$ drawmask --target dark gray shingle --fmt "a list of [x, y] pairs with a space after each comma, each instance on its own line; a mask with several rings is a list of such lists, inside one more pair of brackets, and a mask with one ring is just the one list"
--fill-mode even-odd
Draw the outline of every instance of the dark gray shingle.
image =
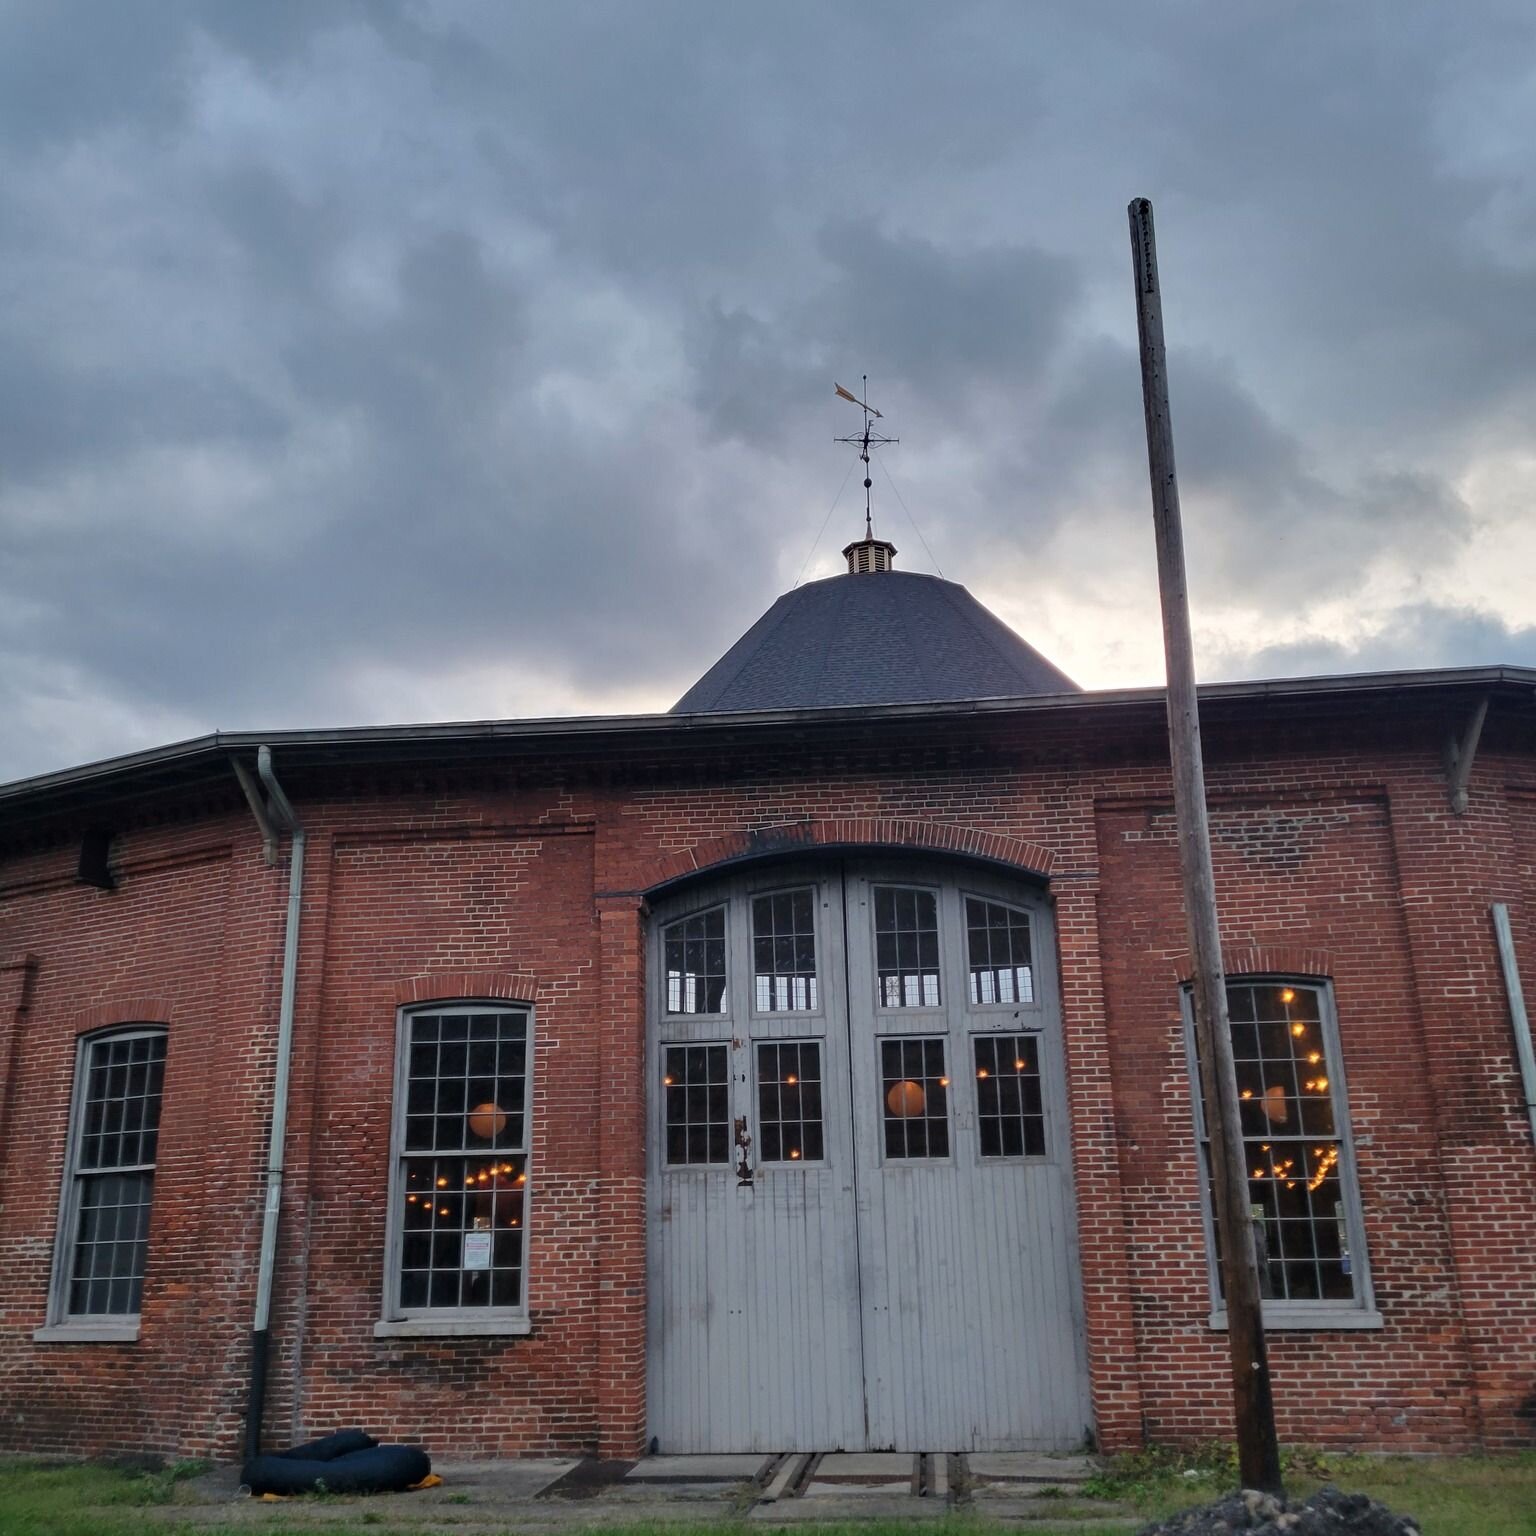
[[673, 707], [673, 714], [847, 706], [1078, 692], [1075, 684], [973, 598], [964, 586], [908, 571], [836, 576], [785, 593]]

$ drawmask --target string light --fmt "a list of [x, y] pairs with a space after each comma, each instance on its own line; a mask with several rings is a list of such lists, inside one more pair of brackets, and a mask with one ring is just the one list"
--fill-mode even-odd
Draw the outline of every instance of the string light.
[[1294, 1001], [1296, 994], [1294, 990], [1288, 987], [1282, 989], [1279, 995], [1282, 1003], [1288, 1004]]
[[1291, 1030], [1292, 1035], [1299, 1038], [1305, 1034], [1306, 1030], [1305, 1024], [1300, 1022], [1292, 1023]]

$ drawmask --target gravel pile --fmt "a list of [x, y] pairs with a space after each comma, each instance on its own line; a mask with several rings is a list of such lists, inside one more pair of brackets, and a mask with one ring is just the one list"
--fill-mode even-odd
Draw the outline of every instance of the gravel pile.
[[1292, 1503], [1260, 1492], [1246, 1491], [1145, 1527], [1137, 1536], [1251, 1536], [1421, 1536], [1420, 1526], [1410, 1518], [1394, 1515], [1390, 1510], [1363, 1494], [1347, 1494], [1329, 1485], [1301, 1503]]

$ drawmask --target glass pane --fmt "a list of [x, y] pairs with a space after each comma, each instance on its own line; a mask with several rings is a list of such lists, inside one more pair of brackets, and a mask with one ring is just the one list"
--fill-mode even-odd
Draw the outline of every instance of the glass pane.
[[752, 910], [754, 967], [754, 1003], [758, 1012], [814, 1011], [820, 1008], [816, 970], [813, 891], [806, 889], [753, 898]]
[[967, 897], [966, 904], [969, 984], [969, 1001], [973, 1005], [1033, 1003], [1034, 996], [1029, 915], [1002, 904]]
[[515, 1306], [522, 1296], [522, 1243], [527, 1175], [523, 1156], [409, 1157], [404, 1163], [400, 1289], [402, 1308]]
[[663, 1064], [663, 1091], [667, 1164], [672, 1165], [727, 1163], [729, 1159], [729, 1050], [725, 1044], [666, 1046]]
[[816, 1042], [763, 1042], [757, 1046], [759, 1160], [764, 1163], [818, 1161], [822, 1156], [821, 1085], [820, 1045]]
[[86, 1098], [82, 1107], [83, 1127], [78, 1168], [80, 1172], [136, 1166], [153, 1161], [152, 1145], [161, 1113], [163, 1070], [167, 1036], [159, 1034], [128, 1039], [111, 1038], [91, 1043], [85, 1077]]
[[80, 1179], [78, 1233], [74, 1251], [69, 1292], [70, 1315], [135, 1314], [145, 1262], [153, 1174], [146, 1172], [94, 1174]]
[[986, 1157], [1044, 1156], [1046, 1148], [1038, 1037], [1033, 1035], [975, 1037], [974, 1052], [981, 1156]]
[[941, 1003], [938, 954], [937, 900], [933, 891], [898, 887], [876, 887], [874, 892], [877, 975], [877, 997], [882, 1009], [938, 1007]]
[[721, 1013], [726, 1009], [725, 908], [719, 907], [669, 925], [664, 932], [664, 964], [667, 1013], [684, 1015]]
[[1319, 988], [1283, 983], [1231, 983], [1228, 988], [1236, 1072], [1262, 1295], [1275, 1300], [1354, 1299], [1354, 1268], [1339, 1170], [1342, 1151], [1327, 1044], [1322, 1027]]
[[407, 1056], [405, 1151], [471, 1152], [526, 1151], [528, 1015], [520, 1010], [487, 1010], [479, 1013], [447, 1016], [419, 1015], [411, 1017]]
[[888, 1038], [880, 1041], [882, 1109], [887, 1159], [911, 1159], [947, 1158], [950, 1152], [947, 1107], [949, 1081], [945, 1065], [945, 1043], [942, 1039]]

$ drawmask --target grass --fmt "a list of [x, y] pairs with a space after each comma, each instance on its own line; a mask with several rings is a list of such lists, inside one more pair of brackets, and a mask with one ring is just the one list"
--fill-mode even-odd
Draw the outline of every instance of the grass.
[[[258, 1513], [244, 1505], [226, 1511], [217, 1505], [200, 1506], [186, 1481], [204, 1469], [199, 1463], [179, 1463], [163, 1470], [143, 1471], [100, 1463], [54, 1463], [0, 1460], [0, 1532], [5, 1536], [224, 1536], [251, 1521], [226, 1516]], [[1286, 1486], [1292, 1497], [1304, 1497], [1326, 1482], [1377, 1498], [1398, 1512], [1414, 1516], [1427, 1536], [1536, 1536], [1536, 1452], [1496, 1457], [1375, 1457], [1291, 1449], [1286, 1456]], [[1080, 1492], [1087, 1497], [1110, 1500], [1145, 1521], [1216, 1498], [1237, 1484], [1231, 1447], [1213, 1446], [1187, 1453], [1156, 1447], [1114, 1460]], [[329, 1498], [327, 1516], [317, 1528], [311, 1499], [272, 1507], [253, 1523], [259, 1530], [321, 1530], [329, 1536], [418, 1536], [447, 1530], [465, 1514], [440, 1507], [359, 1509], [353, 1518]], [[983, 1536], [1023, 1529], [1035, 1536], [1050, 1536], [1070, 1507], [1041, 1501], [1040, 1518], [1022, 1527], [990, 1522], [979, 1514], [965, 1513], [940, 1522], [875, 1521], [814, 1525], [795, 1523], [792, 1532], [816, 1536]], [[761, 1528], [726, 1519], [670, 1526], [657, 1522], [602, 1526], [604, 1536], [736, 1536]], [[1101, 1536], [1073, 1509], [1072, 1536]], [[509, 1529], [541, 1517], [543, 1510], [522, 1512]], [[1124, 1536], [1124, 1525], [1105, 1525], [1102, 1536]], [[567, 1527], [573, 1534], [584, 1528], [577, 1517]]]
[[[1499, 1456], [1431, 1457], [1369, 1456], [1292, 1447], [1281, 1458], [1287, 1494], [1301, 1500], [1329, 1482], [1348, 1492], [1365, 1493], [1418, 1522], [1427, 1536], [1536, 1536], [1536, 1452]], [[1186, 1453], [1155, 1446], [1111, 1461], [1105, 1472], [1082, 1487], [1085, 1495], [1119, 1501], [1145, 1519], [1159, 1518], [1222, 1496], [1238, 1485], [1235, 1447], [1217, 1444]]]

